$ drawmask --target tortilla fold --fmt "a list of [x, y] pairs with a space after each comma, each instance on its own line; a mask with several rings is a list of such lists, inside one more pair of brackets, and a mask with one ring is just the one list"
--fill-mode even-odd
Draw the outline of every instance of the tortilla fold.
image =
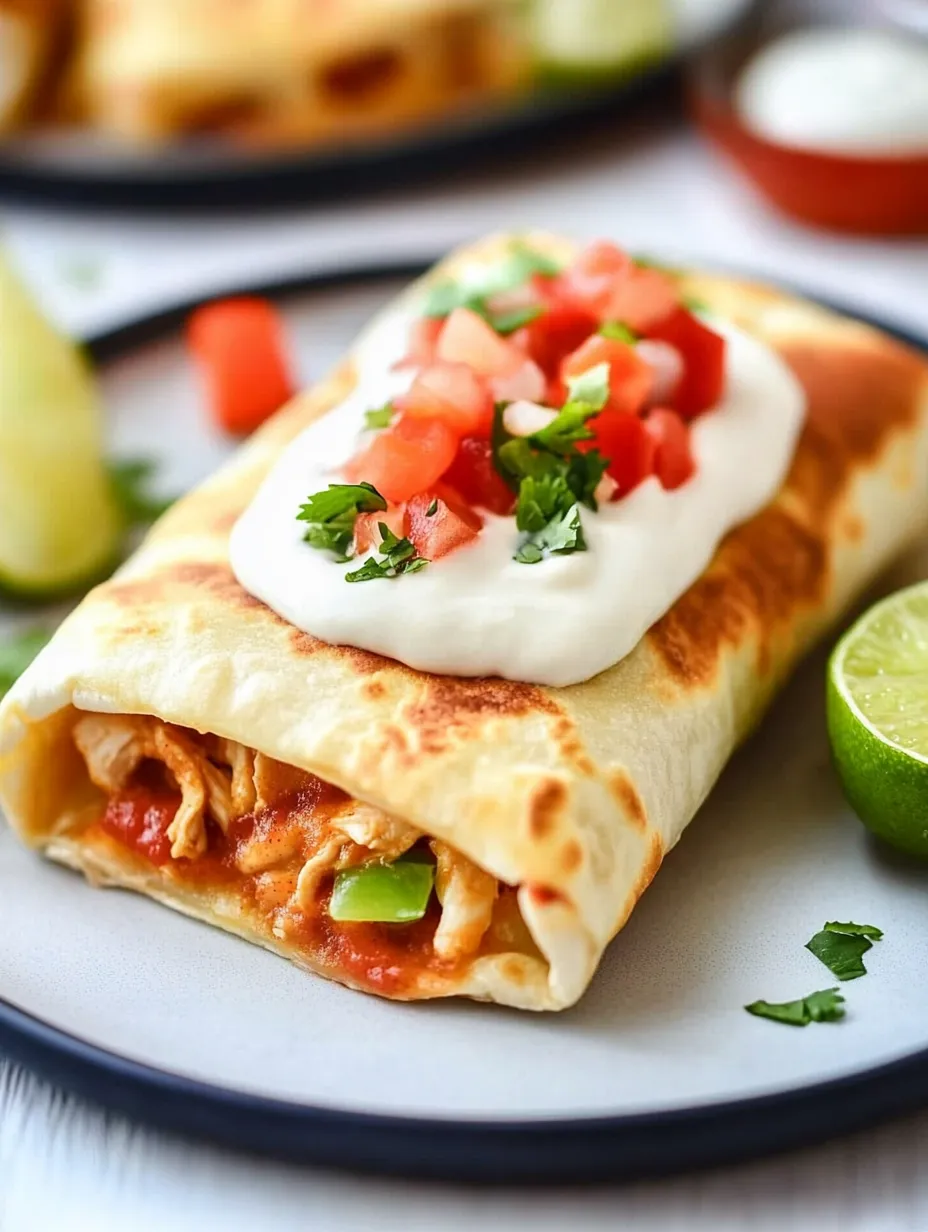
[[[499, 680], [429, 676], [365, 651], [325, 644], [289, 625], [239, 586], [227, 560], [230, 529], [282, 451], [308, 423], [344, 399], [357, 380], [353, 358], [278, 414], [221, 470], [167, 513], [132, 559], [79, 606], [0, 706], [0, 801], [21, 839], [96, 881], [135, 889], [349, 984], [357, 982], [269, 933], [229, 894], [194, 884], [177, 886], [113, 846], [86, 845], [81, 828], [103, 803], [70, 736], [80, 711], [150, 715], [192, 732], [211, 733], [313, 774], [439, 840], [516, 892], [531, 942], [480, 954], [450, 970], [426, 969], [393, 997], [466, 995], [529, 1009], [563, 1009], [582, 996], [602, 955], [711, 789], [736, 746], [749, 734], [802, 654], [835, 623], [873, 576], [922, 531], [928, 518], [928, 362], [880, 332], [775, 290], [718, 275], [681, 274], [685, 290], [778, 350], [798, 375], [809, 397], [809, 415], [787, 481], [771, 505], [725, 538], [708, 568], [624, 660], [586, 683], [558, 690]], [[429, 278], [445, 276], [464, 262], [495, 260], [509, 239], [496, 236], [448, 259]], [[565, 240], [542, 234], [526, 237], [533, 246], [567, 259], [575, 249]], [[417, 284], [400, 303], [412, 304], [423, 288]]]

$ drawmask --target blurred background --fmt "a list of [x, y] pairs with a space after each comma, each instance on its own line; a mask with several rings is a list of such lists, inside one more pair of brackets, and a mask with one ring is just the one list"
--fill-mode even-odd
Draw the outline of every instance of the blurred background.
[[[213, 416], [186, 319], [199, 302], [247, 292], [267, 296], [277, 317], [274, 345], [293, 385], [319, 377], [395, 284], [452, 246], [489, 230], [539, 227], [614, 240], [635, 252], [739, 270], [796, 286], [912, 332], [928, 334], [928, 0], [260, 0], [0, 0], [0, 220], [11, 267], [0, 286], [0, 428], [0, 583], [14, 579], [0, 603], [0, 626], [21, 631], [54, 621], [78, 572], [58, 559], [40, 588], [14, 584], [45, 546], [10, 542], [24, 517], [54, 538], [72, 513], [44, 468], [48, 394], [40, 380], [9, 382], [10, 365], [44, 371], [57, 348], [90, 342], [96, 375], [67, 378], [56, 393], [58, 435], [87, 422], [89, 401], [101, 411], [90, 447], [111, 458], [125, 522], [135, 529], [217, 464], [243, 432]], [[53, 1229], [69, 1193], [94, 1206], [118, 1191], [125, 1215], [129, 1181], [102, 1149], [128, 1149], [96, 1115], [17, 1074], [0, 1062], [0, 1227]], [[183, 1161], [142, 1135], [131, 1138], [135, 1177], [145, 1175], [146, 1227], [178, 1226], [178, 1194], [201, 1213], [223, 1165], [216, 1153], [185, 1151]], [[780, 1172], [776, 1186], [704, 1187], [698, 1227], [740, 1227], [744, 1211], [778, 1210], [790, 1185]], [[310, 1181], [287, 1171], [261, 1199], [296, 1217]], [[647, 1211], [685, 1207], [686, 1181], [649, 1193]], [[925, 1226], [926, 1210], [912, 1174], [908, 1226]], [[813, 1168], [804, 1167], [807, 1213], [824, 1200]], [[855, 1167], [855, 1150], [828, 1156], [832, 1179]], [[72, 1227], [108, 1227], [101, 1213], [74, 1210]], [[21, 661], [0, 656], [0, 690]], [[29, 475], [26, 516], [13, 473]], [[860, 1228], [861, 1209], [847, 1206], [843, 1227]], [[335, 1186], [326, 1195], [332, 1224], [339, 1221]], [[23, 414], [39, 427], [23, 445]]]

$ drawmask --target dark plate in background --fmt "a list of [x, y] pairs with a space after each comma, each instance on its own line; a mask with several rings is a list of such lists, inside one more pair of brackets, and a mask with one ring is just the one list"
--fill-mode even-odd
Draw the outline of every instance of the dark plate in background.
[[375, 192], [461, 170], [478, 163], [486, 168], [529, 152], [546, 149], [591, 126], [601, 129], [647, 98], [655, 98], [673, 88], [682, 60], [730, 30], [756, 0], [687, 0], [682, 8], [695, 10], [682, 33], [679, 50], [671, 59], [597, 89], [545, 90], [510, 107], [478, 112], [386, 139], [337, 147], [254, 153], [204, 141], [153, 152], [127, 150], [80, 132], [53, 137], [26, 134], [0, 143], [0, 194], [54, 205], [147, 210], [252, 208], [300, 201], [314, 203]]

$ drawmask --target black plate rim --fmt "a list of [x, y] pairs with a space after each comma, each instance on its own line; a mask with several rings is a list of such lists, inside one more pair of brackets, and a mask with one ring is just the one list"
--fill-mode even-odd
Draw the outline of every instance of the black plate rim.
[[[928, 1047], [883, 1064], [829, 1080], [754, 1097], [632, 1115], [526, 1120], [458, 1120], [352, 1112], [332, 1107], [297, 1104], [216, 1086], [112, 1052], [55, 1026], [0, 997], [0, 1045], [10, 1057], [49, 1080], [108, 1109], [157, 1128], [254, 1154], [372, 1174], [463, 1183], [547, 1185], [629, 1181], [736, 1163], [813, 1144], [928, 1105]], [[282, 296], [419, 274], [432, 262], [407, 260], [341, 272], [300, 276], [252, 285], [235, 293]], [[100, 363], [112, 360], [176, 328], [199, 299], [138, 318], [89, 340], [87, 346]], [[874, 325], [904, 343], [928, 354], [928, 336], [836, 300], [767, 278], [767, 282]]]

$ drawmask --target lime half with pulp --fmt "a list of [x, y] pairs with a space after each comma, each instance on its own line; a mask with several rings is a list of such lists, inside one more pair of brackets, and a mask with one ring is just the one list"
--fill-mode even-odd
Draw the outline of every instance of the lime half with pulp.
[[46, 321], [0, 252], [0, 589], [24, 597], [47, 597], [95, 580], [116, 557], [122, 527], [104, 462], [102, 416], [93, 375], [81, 352]]
[[848, 801], [871, 831], [895, 847], [928, 859], [928, 580], [889, 596], [865, 613], [841, 639], [830, 658], [827, 685], [827, 722], [834, 758]]

